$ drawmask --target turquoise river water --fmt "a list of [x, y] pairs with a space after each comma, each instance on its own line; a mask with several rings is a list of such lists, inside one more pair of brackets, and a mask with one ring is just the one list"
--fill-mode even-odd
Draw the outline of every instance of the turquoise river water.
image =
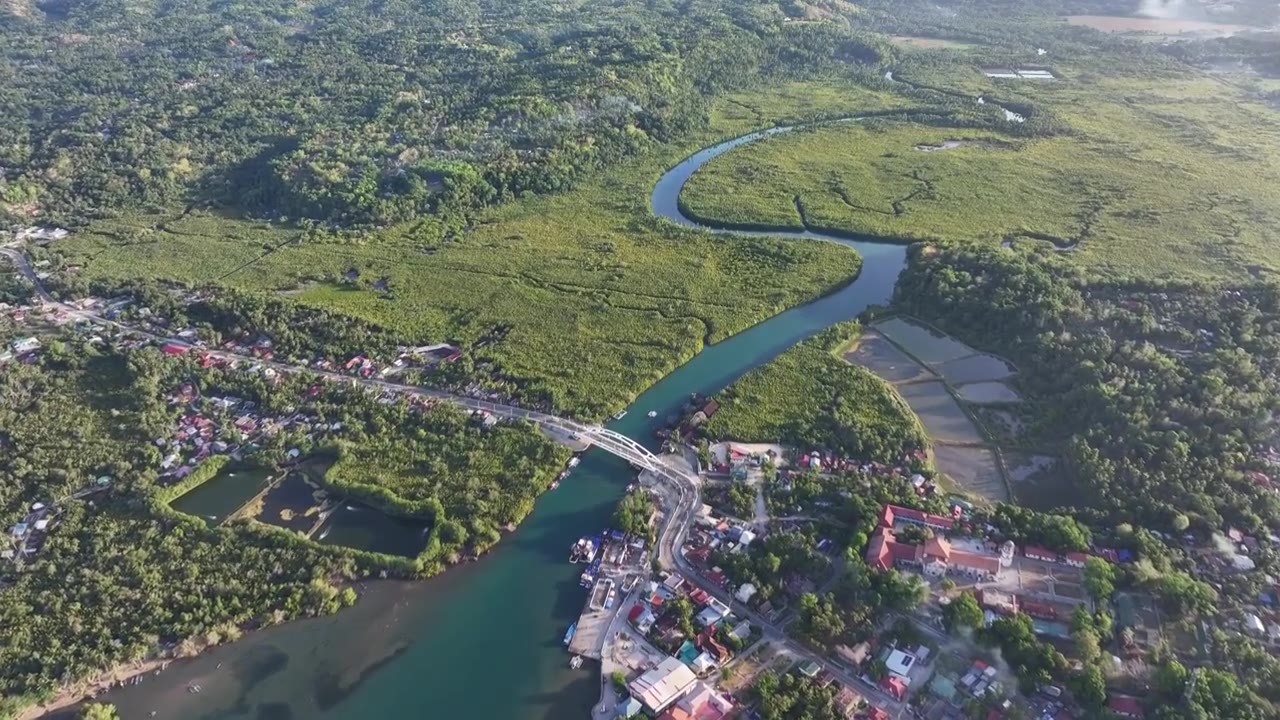
[[[384, 582], [367, 585], [357, 606], [332, 617], [297, 622], [258, 632], [108, 695], [126, 719], [151, 717], [191, 720], [252, 719], [368, 720], [374, 718], [467, 718], [471, 720], [557, 720], [586, 717], [599, 692], [598, 670], [590, 663], [571, 671], [561, 640], [585, 600], [577, 583], [578, 567], [566, 562], [570, 545], [577, 537], [604, 527], [633, 472], [625, 463], [600, 451], [591, 451], [560, 488], [544, 495], [524, 523], [485, 558], [421, 583]], [[786, 311], [705, 350], [640, 395], [624, 418], [609, 426], [642, 442], [653, 443], [656, 424], [683, 404], [692, 392], [712, 393], [804, 339], [837, 322], [853, 318], [870, 304], [887, 303], [905, 259], [904, 245], [844, 239], [810, 232], [771, 232], [750, 234], [839, 242], [855, 248], [863, 257], [862, 272], [854, 282], [823, 298]], [[654, 187], [653, 212], [683, 226], [698, 227], [678, 209], [678, 194], [690, 175], [714, 156], [789, 128], [773, 128], [704, 149], [670, 170]], [[196, 682], [203, 689], [197, 695], [186, 688]]]

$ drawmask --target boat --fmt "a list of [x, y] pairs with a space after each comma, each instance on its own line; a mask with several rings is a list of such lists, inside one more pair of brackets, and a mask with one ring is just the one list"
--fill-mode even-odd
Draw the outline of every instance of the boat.
[[620, 420], [625, 417], [628, 413], [628, 411], [624, 409], [614, 414], [612, 417], [615, 420]]
[[580, 457], [575, 455], [569, 460], [568, 465], [569, 468], [573, 468], [578, 466], [580, 462]]
[[572, 669], [576, 669], [580, 668], [583, 662], [581, 655], [574, 655], [570, 661], [570, 666]]
[[599, 540], [584, 536], [577, 541], [571, 548], [570, 563], [590, 563], [595, 555], [599, 544]]
[[597, 556], [591, 561], [586, 570], [581, 574], [580, 581], [580, 585], [585, 588], [590, 588], [594, 585], [601, 563], [601, 558]]
[[647, 413], [647, 417], [652, 418], [656, 417], [657, 416], [657, 412], [652, 410]]
[[550, 484], [549, 489], [553, 490], [558, 488], [560, 484], [560, 480], [555, 480]]
[[565, 646], [569, 646], [576, 632], [576, 621], [568, 629], [562, 641]]

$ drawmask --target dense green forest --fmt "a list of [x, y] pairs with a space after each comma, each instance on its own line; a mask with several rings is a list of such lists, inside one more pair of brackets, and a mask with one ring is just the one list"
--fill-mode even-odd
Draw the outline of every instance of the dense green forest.
[[716, 397], [721, 407], [704, 428], [707, 434], [718, 439], [784, 442], [804, 450], [827, 449], [852, 458], [896, 463], [926, 446], [925, 436], [907, 405], [892, 388], [865, 369], [849, 364], [837, 355], [861, 330], [855, 322], [835, 326], [785, 352], [772, 362], [748, 372]]
[[37, 215], [74, 223], [124, 210], [209, 200], [268, 217], [304, 218], [343, 225], [393, 222], [429, 213], [440, 233], [456, 232], [466, 225], [466, 212], [524, 193], [564, 190], [590, 171], [700, 124], [706, 95], [749, 82], [764, 72], [788, 72], [838, 59], [876, 59], [878, 49], [822, 25], [780, 32], [781, 11], [775, 2], [663, 2], [565, 4], [545, 0], [521, 2], [196, 3], [170, 7], [123, 0], [106, 3], [14, 1], [0, 14], [5, 100], [0, 120], [1, 209], [14, 218]]
[[[8, 527], [36, 501], [55, 507], [49, 531], [36, 553], [17, 565], [6, 559], [0, 571], [0, 624], [7, 628], [0, 673], [1, 715], [49, 697], [64, 685], [84, 680], [117, 663], [164, 654], [178, 657], [239, 636], [242, 631], [306, 616], [330, 613], [356, 599], [348, 583], [384, 571], [397, 575], [433, 574], [464, 553], [482, 552], [498, 540], [498, 529], [519, 520], [568, 455], [526, 426], [499, 426], [489, 431], [452, 408], [442, 407], [407, 415], [405, 405], [385, 405], [360, 390], [326, 385], [311, 393], [305, 377], [273, 383], [255, 374], [198, 367], [195, 362], [165, 359], [153, 348], [117, 354], [71, 336], [46, 342], [46, 354], [37, 365], [6, 365], [0, 379], [0, 509]], [[343, 425], [341, 458], [331, 473], [331, 489], [357, 492], [388, 510], [421, 515], [433, 521], [426, 549], [412, 562], [308, 542], [292, 534], [245, 521], [210, 529], [202, 519], [171, 511], [162, 501], [174, 493], [156, 476], [160, 455], [149, 439], [169, 435], [179, 411], [165, 396], [183, 383], [206, 395], [231, 395], [255, 401], [264, 413], [304, 413], [318, 421]], [[263, 437], [257, 458], [283, 458], [286, 448], [329, 451], [301, 429]], [[412, 447], [416, 471], [410, 481], [388, 470], [401, 457], [386, 452], [388, 447]]]
[[1280, 348], [1275, 334], [1280, 317], [1280, 288], [1267, 282], [1236, 286], [1128, 280], [1122, 277], [1088, 277], [1058, 254], [1040, 249], [1003, 249], [968, 245], [916, 246], [897, 288], [895, 303], [905, 310], [936, 323], [972, 343], [1007, 354], [1023, 369], [1020, 385], [1041, 400], [1034, 430], [1039, 438], [1060, 448], [1073, 486], [1076, 507], [1093, 509], [1112, 522], [1136, 521], [1145, 526], [1181, 532], [1190, 527], [1206, 533], [1230, 524], [1258, 533], [1280, 525], [1280, 498], [1248, 475], [1249, 470], [1265, 470], [1264, 450], [1273, 443]]
[[[6, 628], [0, 663], [0, 714], [13, 713], [30, 702], [49, 698], [60, 686], [85, 679], [114, 664], [162, 652], [188, 654], [205, 645], [236, 638], [242, 630], [304, 616], [334, 612], [345, 599], [339, 590], [346, 581], [367, 575], [378, 566], [345, 550], [315, 546], [278, 533], [251, 528], [211, 529], [201, 520], [165, 511], [147, 501], [156, 475], [150, 438], [170, 415], [161, 396], [149, 391], [160, 381], [155, 366], [68, 343], [54, 346], [41, 366], [8, 366], [0, 376], [0, 493], [0, 504], [8, 528], [34, 501], [54, 505], [54, 520], [43, 546], [20, 567], [6, 560], [0, 582], [0, 625]], [[110, 485], [79, 499], [66, 499], [72, 492], [94, 488], [96, 478], [110, 476]]]

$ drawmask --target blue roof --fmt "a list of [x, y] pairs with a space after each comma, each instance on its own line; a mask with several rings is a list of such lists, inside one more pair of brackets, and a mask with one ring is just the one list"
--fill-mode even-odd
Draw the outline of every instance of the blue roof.
[[643, 708], [642, 704], [634, 697], [628, 697], [627, 699], [619, 703], [616, 709], [619, 714], [625, 717], [631, 717], [641, 712]]

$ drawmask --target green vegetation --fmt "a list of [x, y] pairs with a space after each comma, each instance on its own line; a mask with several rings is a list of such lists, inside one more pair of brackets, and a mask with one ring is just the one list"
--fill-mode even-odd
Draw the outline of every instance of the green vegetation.
[[[3, 561], [0, 623], [11, 630], [0, 653], [0, 716], [46, 699], [115, 665], [163, 653], [183, 655], [238, 637], [243, 631], [300, 617], [330, 613], [357, 600], [348, 583], [383, 571], [395, 576], [419, 576], [439, 571], [463, 551], [480, 552], [499, 540], [499, 528], [519, 520], [568, 456], [528, 426], [502, 424], [486, 430], [448, 405], [408, 413], [404, 404], [384, 405], [361, 390], [325, 384], [304, 402], [311, 380], [294, 376], [272, 385], [256, 374], [199, 367], [193, 362], [163, 358], [154, 348], [116, 354], [68, 337], [46, 339], [47, 352], [38, 365], [8, 365], [0, 376], [0, 436], [7, 450], [0, 459], [0, 507], [9, 527], [36, 501], [56, 508], [46, 536], [34, 554], [19, 565]], [[340, 456], [328, 477], [329, 490], [362, 490], [386, 510], [422, 514], [434, 521], [425, 551], [412, 561], [306, 542], [294, 534], [249, 521], [235, 521], [220, 529], [168, 508], [166, 502], [217, 474], [226, 458], [215, 455], [184, 480], [165, 485], [156, 475], [160, 456], [150, 439], [169, 435], [180, 409], [166, 403], [165, 394], [184, 382], [209, 395], [231, 394], [254, 401], [265, 412], [298, 412], [344, 426]], [[286, 447], [316, 453], [326, 449], [293, 428], [262, 438], [256, 461], [283, 457]], [[83, 490], [96, 490], [76, 500], [67, 496]], [[112, 481], [103, 487], [94, 481], [104, 475]]]
[[[621, 166], [566, 194], [533, 198], [488, 211], [463, 238], [445, 243], [423, 238], [413, 225], [401, 225], [360, 241], [315, 240], [293, 243], [295, 232], [198, 213], [104, 220], [58, 244], [64, 265], [80, 266], [79, 276], [117, 285], [132, 279], [175, 280], [196, 286], [214, 282], [247, 291], [288, 291], [287, 301], [355, 318], [411, 345], [448, 341], [470, 348], [499, 329], [502, 339], [468, 355], [475, 374], [508, 378], [520, 386], [519, 394], [580, 417], [602, 417], [701, 349], [779, 311], [848, 282], [860, 266], [856, 254], [830, 244], [719, 238], [678, 231], [652, 217], [646, 202], [655, 178], [695, 145], [667, 148]], [[389, 292], [338, 280], [353, 267], [365, 278], [385, 278]], [[744, 126], [727, 121], [697, 142], [738, 131]], [[353, 342], [346, 349], [353, 354], [365, 350], [365, 343]]]
[[568, 458], [568, 450], [546, 439], [531, 426], [499, 424], [488, 429], [453, 406], [440, 404], [424, 412], [411, 412], [402, 404], [392, 406], [400, 411], [375, 414], [368, 436], [341, 442], [338, 460], [325, 476], [325, 483], [396, 514], [427, 518], [433, 525], [431, 542], [441, 544], [426, 551], [422, 562], [429, 562], [436, 556], [449, 557], [467, 547], [481, 553], [497, 542], [500, 529], [516, 525], [532, 510], [535, 498], [555, 480], [555, 472]]
[[963, 629], [972, 630], [982, 626], [983, 620], [983, 612], [973, 593], [964, 592], [952, 599], [950, 603], [943, 608], [943, 621], [946, 628], [951, 632], [956, 632]]
[[1251, 92], [1153, 53], [1134, 50], [1121, 59], [1113, 55], [1057, 54], [1051, 67], [1062, 79], [1052, 82], [993, 80], [982, 76], [978, 66], [1006, 64], [1001, 53], [907, 55], [894, 70], [898, 79], [1002, 101], [1049, 116], [1069, 132], [1029, 133], [1025, 126], [1005, 121], [974, 129], [968, 122], [912, 122], [880, 118], [823, 127], [770, 139], [717, 158], [694, 176], [680, 198], [690, 214], [721, 224], [824, 228], [882, 237], [911, 239], [1046, 240], [1060, 247], [1072, 247], [1078, 262], [1148, 276], [1240, 278], [1259, 268], [1280, 272], [1280, 254], [1267, 238], [1280, 219], [1280, 197], [1269, 189], [1280, 181], [1280, 117]]
[[77, 716], [78, 720], [118, 720], [119, 716], [114, 707], [110, 704], [98, 703], [89, 703], [80, 710]]
[[[316, 546], [287, 535], [247, 526], [210, 530], [203, 521], [162, 509], [156, 477], [157, 454], [149, 439], [160, 435], [174, 413], [154, 389], [174, 379], [145, 356], [108, 354], [73, 340], [55, 344], [39, 365], [8, 365], [0, 376], [0, 435], [7, 450], [0, 455], [1, 507], [8, 528], [36, 501], [55, 507], [47, 533], [34, 554], [19, 565], [3, 561], [4, 590], [0, 594], [0, 624], [7, 629], [0, 653], [0, 715], [11, 715], [31, 703], [49, 699], [67, 684], [83, 681], [116, 664], [152, 656], [167, 647], [182, 655], [238, 636], [241, 630], [336, 611], [340, 606], [339, 585], [389, 567], [350, 551]], [[80, 499], [67, 498], [75, 491], [96, 489]], [[95, 478], [111, 476], [110, 485], [97, 486]]]
[[785, 352], [775, 360], [744, 375], [718, 396], [721, 407], [704, 429], [712, 437], [751, 441], [778, 441], [805, 449], [825, 447], [848, 457], [894, 463], [926, 446], [925, 436], [914, 415], [893, 389], [868, 371], [845, 362], [837, 355], [860, 330], [856, 323], [845, 323], [831, 328]]
[[846, 716], [836, 702], [836, 691], [834, 686], [823, 687], [794, 673], [781, 676], [771, 673], [766, 673], [760, 677], [750, 689], [750, 697], [759, 704], [757, 710], [763, 720], [788, 720], [792, 718], [805, 718], [811, 720], [840, 720]]
[[623, 532], [648, 538], [652, 538], [653, 533], [652, 522], [655, 509], [654, 500], [646, 490], [636, 489], [624, 496], [614, 514], [613, 519], [613, 526]]
[[1280, 499], [1244, 474], [1255, 464], [1253, 448], [1269, 445], [1275, 429], [1260, 420], [1274, 411], [1278, 377], [1268, 359], [1279, 352], [1272, 327], [1280, 313], [1280, 289], [1262, 282], [1232, 287], [1085, 277], [1064, 259], [1051, 253], [965, 245], [916, 247], [897, 288], [896, 304], [976, 345], [1000, 351], [1021, 367], [1020, 384], [1041, 404], [1032, 433], [1061, 450], [1069, 467], [1076, 508], [1096, 508], [1111, 524], [1131, 520], [1163, 530], [1189, 521], [1192, 529], [1215, 530], [1229, 522], [1253, 532], [1280, 525]]

